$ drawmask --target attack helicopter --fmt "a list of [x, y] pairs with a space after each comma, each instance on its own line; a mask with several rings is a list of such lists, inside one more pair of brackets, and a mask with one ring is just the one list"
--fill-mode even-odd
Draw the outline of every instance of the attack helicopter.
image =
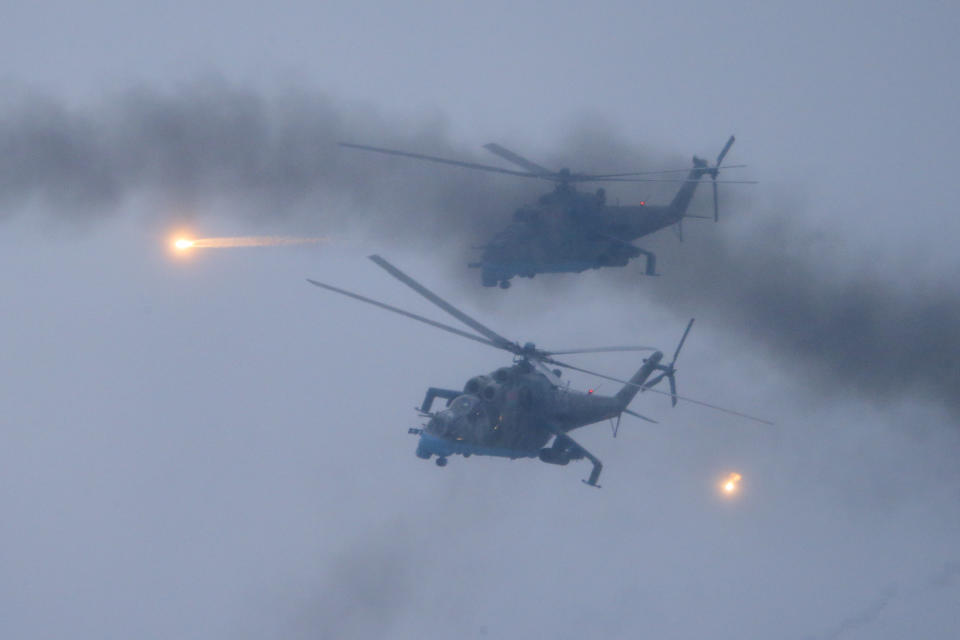
[[[694, 155], [692, 169], [599, 174], [573, 173], [568, 168], [552, 171], [495, 143], [484, 145], [486, 150], [520, 167], [522, 171], [404, 151], [344, 142], [339, 143], [342, 147], [421, 160], [520, 177], [543, 180], [556, 183], [553, 192], [542, 195], [536, 204], [522, 206], [514, 212], [512, 222], [483, 245], [480, 261], [468, 264], [472, 268], [480, 268], [483, 286], [508, 288], [514, 276], [533, 278], [537, 273], [581, 272], [587, 269], [625, 266], [633, 259], [642, 255], [646, 258], [645, 275], [657, 275], [655, 254], [632, 244], [634, 240], [675, 225], [681, 241], [683, 218], [704, 218], [686, 212], [702, 177], [709, 176], [712, 180], [715, 223], [719, 218], [717, 182], [751, 184], [755, 181], [718, 181], [719, 170], [746, 166], [721, 164], [736, 139], [731, 135], [712, 166]], [[574, 186], [579, 183], [608, 183], [613, 182], [675, 182], [683, 184], [669, 205], [648, 205], [642, 201], [639, 205], [625, 206], [607, 204], [605, 189], [600, 188], [594, 193], [579, 192]], [[687, 171], [686, 178], [644, 177]]]
[[[437, 466], [446, 467], [450, 455], [480, 455], [510, 458], [536, 458], [546, 463], [560, 465], [586, 458], [594, 465], [585, 484], [597, 487], [603, 464], [599, 459], [569, 436], [573, 430], [610, 419], [615, 437], [623, 413], [652, 423], [656, 421], [627, 408], [639, 392], [650, 392], [670, 396], [674, 406], [682, 400], [768, 424], [765, 420], [676, 394], [676, 361], [693, 324], [690, 320], [669, 364], [663, 364], [664, 353], [650, 346], [622, 346], [546, 351], [529, 342], [521, 345], [498, 334], [443, 299], [378, 255], [369, 258], [392, 276], [471, 329], [472, 333], [340, 288], [307, 278], [311, 284], [427, 324], [447, 332], [511, 353], [513, 362], [490, 373], [472, 376], [461, 389], [429, 387], [418, 411], [426, 424], [407, 430], [419, 438], [415, 455], [428, 460], [435, 456]], [[557, 360], [555, 356], [589, 353], [622, 351], [650, 352], [634, 375], [626, 381]], [[561, 367], [623, 384], [622, 388], [612, 396], [574, 390], [561, 380]], [[670, 392], [652, 388], [664, 379], [669, 380]], [[433, 405], [438, 398], [446, 401], [446, 407], [435, 412]]]

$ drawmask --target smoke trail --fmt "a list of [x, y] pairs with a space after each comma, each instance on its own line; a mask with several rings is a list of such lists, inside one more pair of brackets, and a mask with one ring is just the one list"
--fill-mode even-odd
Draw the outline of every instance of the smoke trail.
[[[158, 216], [170, 210], [204, 210], [205, 204], [227, 201], [237, 215], [267, 221], [274, 229], [280, 220], [305, 222], [311, 232], [359, 231], [384, 240], [431, 251], [473, 278], [477, 275], [462, 268], [473, 256], [468, 247], [482, 243], [508, 220], [513, 209], [544, 191], [542, 184], [338, 149], [337, 140], [364, 142], [468, 160], [475, 156], [449, 139], [442, 121], [390, 119], [369, 108], [348, 107], [327, 96], [299, 90], [267, 96], [218, 82], [199, 82], [166, 94], [139, 89], [115, 96], [96, 107], [72, 108], [41, 97], [26, 98], [0, 109], [0, 205], [8, 214], [37, 203], [70, 220], [95, 220], [118, 211], [130, 196], [148, 194]], [[761, 216], [748, 211], [748, 202], [726, 189], [723, 223], [688, 235], [682, 246], [660, 235], [637, 243], [658, 252], [664, 278], [643, 279], [636, 268], [606, 271], [607, 279], [621, 289], [648, 295], [682, 313], [696, 311], [765, 347], [785, 364], [815, 382], [879, 399], [919, 394], [960, 412], [960, 290], [948, 279], [896, 287], [882, 268], [863, 274], [844, 253], [845, 245], [811, 246], [808, 252], [790, 250], [809, 242], [801, 208], [780, 204]], [[543, 162], [585, 171], [659, 168], [677, 164], [676, 160], [630, 149], [609, 126], [577, 126]], [[671, 189], [653, 186], [645, 192], [651, 202], [667, 201]], [[735, 212], [750, 220], [753, 231], [737, 234]], [[701, 192], [696, 202], [706, 206], [710, 196]], [[577, 276], [567, 276], [558, 286], [576, 282]]]
[[898, 589], [895, 584], [885, 588], [876, 600], [860, 611], [843, 619], [836, 627], [822, 636], [823, 640], [835, 640], [856, 629], [866, 626], [881, 616], [898, 594]]
[[220, 237], [189, 239], [181, 238], [174, 241], [175, 248], [181, 250], [208, 248], [232, 248], [288, 246], [308, 244], [316, 244], [327, 241], [327, 238], [311, 237], [279, 236], [241, 236], [237, 237]]
[[[607, 274], [618, 295], [642, 293], [684, 315], [702, 315], [715, 325], [723, 325], [744, 344], [763, 348], [817, 391], [836, 394], [855, 393], [880, 403], [909, 396], [932, 400], [960, 414], [960, 291], [953, 276], [958, 267], [955, 256], [940, 256], [942, 280], [900, 272], [877, 259], [867, 263], [850, 253], [851, 246], [863, 246], [867, 229], [855, 238], [827, 234], [804, 223], [806, 210], [796, 193], [772, 193], [762, 209], [754, 203], [755, 194], [748, 189], [726, 187], [721, 191], [722, 223], [695, 228], [690, 222], [682, 244], [668, 230], [634, 243], [657, 252], [662, 278], [645, 278], [636, 264]], [[567, 156], [609, 157], [613, 166], [629, 166], [629, 153], [610, 131], [594, 131], [568, 139]], [[711, 216], [710, 191], [704, 187], [694, 200], [691, 213]], [[651, 202], [665, 202], [669, 188], [661, 188]]]
[[723, 321], [746, 342], [761, 344], [790, 368], [798, 370], [819, 390], [861, 394], [877, 400], [913, 395], [934, 399], [956, 411], [960, 410], [960, 368], [956, 365], [960, 352], [960, 291], [951, 281], [918, 281], [906, 287], [883, 271], [860, 270], [851, 260], [844, 264], [843, 249], [807, 240], [801, 225], [780, 220], [751, 222], [752, 230], [740, 233], [726, 229], [709, 229], [679, 248], [663, 247], [671, 266], [662, 280], [646, 290], [662, 302], [682, 310], [698, 309], [710, 314], [713, 322]]
[[907, 589], [901, 589], [894, 585], [890, 585], [884, 588], [875, 600], [863, 609], [845, 618], [833, 628], [821, 636], [825, 640], [835, 640], [844, 636], [851, 632], [869, 625], [881, 617], [891, 604], [897, 600], [904, 600], [908, 605], [917, 599], [935, 591], [953, 588], [960, 573], [960, 562], [947, 562], [927, 580], [917, 586]]
[[225, 200], [236, 215], [278, 223], [292, 218], [309, 219], [311, 229], [334, 230], [357, 227], [380, 237], [435, 240], [453, 238], [465, 248], [479, 240], [491, 222], [491, 214], [507, 217], [511, 209], [503, 201], [524, 202], [526, 185], [456, 170], [443, 170], [337, 148], [337, 140], [369, 141], [460, 158], [473, 155], [448, 141], [442, 122], [427, 118], [417, 121], [390, 121], [371, 110], [344, 106], [329, 97], [297, 90], [269, 97], [214, 81], [189, 85], [169, 94], [139, 89], [113, 96], [95, 107], [71, 108], [45, 97], [28, 96], [0, 110], [0, 205], [9, 214], [34, 203], [67, 220], [90, 221], [117, 213], [131, 196], [147, 194], [158, 215], [170, 216], [169, 211], [202, 211]]

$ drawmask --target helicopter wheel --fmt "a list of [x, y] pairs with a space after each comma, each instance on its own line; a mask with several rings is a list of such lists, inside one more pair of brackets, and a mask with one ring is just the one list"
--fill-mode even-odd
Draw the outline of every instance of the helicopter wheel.
[[502, 289], [506, 289], [510, 288], [511, 284], [512, 283], [508, 280], [503, 280], [499, 283], [499, 287]]
[[447, 462], [447, 458], [442, 456], [437, 458], [435, 462], [438, 467], [442, 467], [446, 466]]

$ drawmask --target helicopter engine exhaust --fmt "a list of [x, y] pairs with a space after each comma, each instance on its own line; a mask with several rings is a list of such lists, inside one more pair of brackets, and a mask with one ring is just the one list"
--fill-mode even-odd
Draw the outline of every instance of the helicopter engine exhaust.
[[492, 382], [489, 376], [484, 375], [480, 375], [472, 378], [468, 381], [464, 387], [464, 393], [479, 395], [482, 389]]
[[495, 400], [498, 396], [501, 390], [502, 386], [496, 383], [491, 383], [483, 388], [481, 395], [484, 400], [491, 401]]

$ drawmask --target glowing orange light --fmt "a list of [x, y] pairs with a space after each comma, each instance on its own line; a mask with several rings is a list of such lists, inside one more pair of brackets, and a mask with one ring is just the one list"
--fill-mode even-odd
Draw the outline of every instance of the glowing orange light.
[[739, 484], [742, 478], [741, 474], [733, 472], [726, 477], [721, 484], [722, 491], [727, 495], [731, 495], [737, 492], [739, 488]]
[[174, 243], [174, 247], [178, 250], [183, 251], [194, 246], [196, 241], [184, 238], [178, 238]]

